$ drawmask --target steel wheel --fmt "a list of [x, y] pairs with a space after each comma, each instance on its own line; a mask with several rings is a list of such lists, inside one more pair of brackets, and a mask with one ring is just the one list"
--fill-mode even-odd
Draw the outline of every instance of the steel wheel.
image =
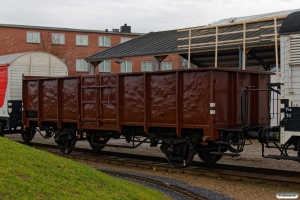
[[[99, 153], [104, 148], [106, 144], [109, 140], [110, 139], [105, 138], [104, 140], [100, 141], [99, 140], [95, 143], [97, 144], [91, 144], [91, 140], [89, 138], [88, 141], [91, 147], [94, 151]], [[97, 145], [98, 144], [100, 145]]]
[[[296, 156], [296, 155], [289, 155], [288, 150], [293, 150], [294, 148], [297, 149], [297, 146], [296, 148], [295, 144], [288, 142], [284, 144], [283, 147], [285, 155], [286, 156]], [[295, 148], [292, 147], [293, 145], [294, 147]], [[291, 153], [293, 154], [293, 152]], [[296, 154], [296, 152], [294, 153]]]
[[92, 149], [96, 152], [100, 152], [105, 146], [106, 142], [102, 143], [98, 143], [100, 144], [104, 144], [102, 145], [104, 146], [94, 145], [89, 142], [90, 145]]
[[206, 163], [214, 164], [215, 163], [221, 159], [223, 155], [219, 155], [211, 154], [209, 153], [213, 151], [201, 151], [197, 153], [199, 154], [198, 155], [201, 160]]
[[[243, 151], [243, 146], [241, 149], [241, 145], [239, 145], [227, 144], [226, 146], [227, 150], [233, 153], [239, 153]], [[242, 140], [240, 139], [233, 138], [234, 134], [231, 132], [227, 135], [226, 140], [227, 142], [236, 143], [242, 143]]]
[[165, 152], [166, 158], [171, 165], [177, 168], [181, 168], [186, 167], [192, 162], [195, 154], [195, 151], [189, 148], [189, 146], [186, 142], [174, 145], [172, 145], [163, 143], [163, 145], [167, 145], [168, 147]]
[[63, 136], [63, 146], [59, 146], [61, 147], [59, 148], [62, 153], [71, 153], [74, 149], [76, 141], [76, 140], [71, 137], [71, 136], [67, 134]]
[[35, 128], [32, 128], [25, 131], [22, 131], [21, 134], [21, 136], [24, 142], [28, 143], [29, 142], [33, 139], [36, 132]]
[[72, 134], [70, 130], [65, 130], [63, 131], [59, 131], [61, 132], [56, 135], [55, 136], [55, 141], [57, 144], [59, 148], [62, 153], [70, 153], [74, 150], [75, 144], [77, 140], [76, 141], [75, 133]]
[[63, 137], [63, 146], [60, 147], [60, 151], [64, 153], [71, 153], [74, 149], [76, 141], [70, 134], [65, 134]]

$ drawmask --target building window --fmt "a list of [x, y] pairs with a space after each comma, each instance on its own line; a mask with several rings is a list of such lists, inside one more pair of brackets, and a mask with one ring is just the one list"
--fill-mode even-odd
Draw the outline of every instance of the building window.
[[65, 35], [64, 34], [56, 33], [52, 33], [52, 44], [65, 44]]
[[76, 71], [79, 72], [88, 72], [88, 63], [83, 59], [76, 59]]
[[132, 72], [132, 61], [122, 61], [121, 66], [121, 72]]
[[172, 62], [162, 62], [161, 65], [161, 69], [164, 70], [172, 70]]
[[111, 44], [111, 38], [108, 36], [99, 36], [99, 46], [101, 46], [110, 47], [111, 46], [110, 42]]
[[76, 45], [88, 46], [88, 35], [76, 35]]
[[127, 37], [121, 37], [121, 43], [123, 43], [132, 39], [133, 38]]
[[99, 72], [111, 72], [111, 61], [109, 60], [105, 60], [101, 62], [99, 66]]
[[27, 43], [40, 43], [40, 32], [27, 32]]
[[153, 71], [152, 64], [152, 62], [146, 62], [144, 61], [142, 62], [141, 71]]

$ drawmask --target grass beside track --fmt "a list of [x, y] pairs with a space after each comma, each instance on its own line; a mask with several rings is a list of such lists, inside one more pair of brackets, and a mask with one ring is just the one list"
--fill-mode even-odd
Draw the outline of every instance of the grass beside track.
[[52, 155], [52, 154], [35, 149], [4, 138], [0, 137], [0, 199], [98, 199], [155, 199], [170, 199], [158, 192], [136, 184], [119, 179], [113, 178], [105, 174], [92, 169], [85, 165]]

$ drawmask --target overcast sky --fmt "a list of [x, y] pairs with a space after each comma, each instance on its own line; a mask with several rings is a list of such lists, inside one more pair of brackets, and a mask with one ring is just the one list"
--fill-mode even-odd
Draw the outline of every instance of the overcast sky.
[[42, 26], [68, 28], [100, 30], [118, 28], [126, 22], [131, 28], [132, 32], [141, 33], [146, 33], [152, 31], [159, 31], [206, 25], [219, 20], [232, 17], [238, 17], [296, 9], [300, 9], [300, 0], [180, 0], [90, 0], [0, 0], [0, 24], [12, 24]]

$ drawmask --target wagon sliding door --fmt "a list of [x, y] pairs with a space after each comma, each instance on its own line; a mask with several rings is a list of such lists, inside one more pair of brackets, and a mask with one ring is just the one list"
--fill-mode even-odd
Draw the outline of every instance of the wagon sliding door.
[[87, 76], [81, 77], [81, 87], [82, 91], [81, 100], [81, 115], [82, 128], [84, 129], [86, 128], [100, 130], [118, 130], [117, 111], [116, 105], [117, 93], [117, 75], [97, 75], [95, 76]]

